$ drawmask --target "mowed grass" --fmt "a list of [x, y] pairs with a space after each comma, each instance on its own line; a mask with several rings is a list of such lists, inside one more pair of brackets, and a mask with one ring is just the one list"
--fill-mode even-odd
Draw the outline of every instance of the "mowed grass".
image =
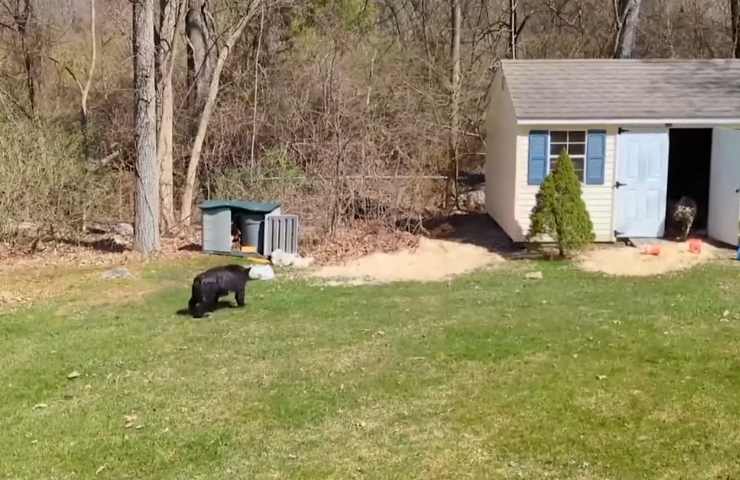
[[[152, 265], [139, 272], [136, 280], [101, 281], [94, 272], [76, 282], [62, 296], [43, 299], [32, 307], [0, 315], [0, 479], [133, 478], [137, 479], [313, 479], [392, 478], [731, 479], [740, 478], [740, 272], [734, 265], [712, 265], [660, 279], [617, 279], [579, 272], [566, 262], [518, 263], [440, 283], [325, 288], [298, 279], [250, 283], [247, 309], [222, 309], [210, 318], [197, 320], [175, 313], [187, 304], [191, 275], [220, 258], [181, 265]], [[524, 272], [543, 270], [544, 280], [526, 281]]]

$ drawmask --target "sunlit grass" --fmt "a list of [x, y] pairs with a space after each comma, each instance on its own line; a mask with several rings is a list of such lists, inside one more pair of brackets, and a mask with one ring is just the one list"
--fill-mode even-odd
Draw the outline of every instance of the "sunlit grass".
[[[102, 282], [95, 272], [74, 279], [63, 293], [0, 317], [0, 425], [0, 478], [140, 478], [165, 479], [226, 478], [582, 478], [740, 478], [740, 283], [736, 267], [714, 265], [659, 279], [615, 279], [580, 272], [563, 262], [519, 264], [440, 283], [324, 288], [298, 279], [250, 283], [247, 309], [222, 309], [209, 319], [195, 320], [176, 312], [186, 306], [192, 274], [221, 258], [176, 266], [154, 264], [136, 271], [137, 279]], [[525, 281], [527, 268], [543, 270], [545, 280]], [[66, 378], [74, 370], [80, 378]]]

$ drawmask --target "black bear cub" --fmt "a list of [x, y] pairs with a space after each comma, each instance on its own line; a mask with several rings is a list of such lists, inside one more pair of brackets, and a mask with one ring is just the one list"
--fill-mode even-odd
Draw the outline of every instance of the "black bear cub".
[[192, 294], [188, 305], [188, 309], [191, 315], [196, 318], [201, 318], [208, 312], [212, 311], [216, 308], [219, 298], [233, 292], [238, 306], [243, 307], [245, 303], [245, 291], [250, 269], [237, 265], [229, 265], [210, 269], [201, 273], [194, 278], [192, 286]]

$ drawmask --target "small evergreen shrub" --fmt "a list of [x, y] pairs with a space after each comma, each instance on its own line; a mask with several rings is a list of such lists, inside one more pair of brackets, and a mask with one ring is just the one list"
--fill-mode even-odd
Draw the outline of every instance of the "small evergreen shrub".
[[582, 198], [581, 183], [575, 172], [572, 161], [564, 149], [559, 157], [556, 167], [544, 180], [536, 197], [536, 204], [531, 213], [530, 218], [531, 223], [528, 235], [530, 240], [542, 235], [549, 235], [556, 243], [561, 257], [569, 256], [594, 240], [593, 226], [585, 204]]

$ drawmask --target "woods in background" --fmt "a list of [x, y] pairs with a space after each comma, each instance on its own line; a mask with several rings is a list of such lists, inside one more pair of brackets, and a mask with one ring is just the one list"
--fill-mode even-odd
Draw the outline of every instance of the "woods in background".
[[[152, 216], [142, 221], [173, 234], [194, 220], [194, 202], [203, 197], [237, 197], [257, 200], [280, 199], [308, 225], [329, 234], [353, 222], [376, 218], [392, 227], [433, 207], [454, 207], [458, 173], [479, 171], [482, 164], [487, 91], [500, 58], [706, 58], [740, 56], [740, 0], [137, 0], [133, 3], [111, 0], [0, 0], [0, 209], [0, 237], [11, 237], [21, 222], [30, 220], [73, 235], [93, 218], [133, 221], [135, 204]], [[136, 237], [138, 248], [156, 251], [155, 228], [150, 239]]]

